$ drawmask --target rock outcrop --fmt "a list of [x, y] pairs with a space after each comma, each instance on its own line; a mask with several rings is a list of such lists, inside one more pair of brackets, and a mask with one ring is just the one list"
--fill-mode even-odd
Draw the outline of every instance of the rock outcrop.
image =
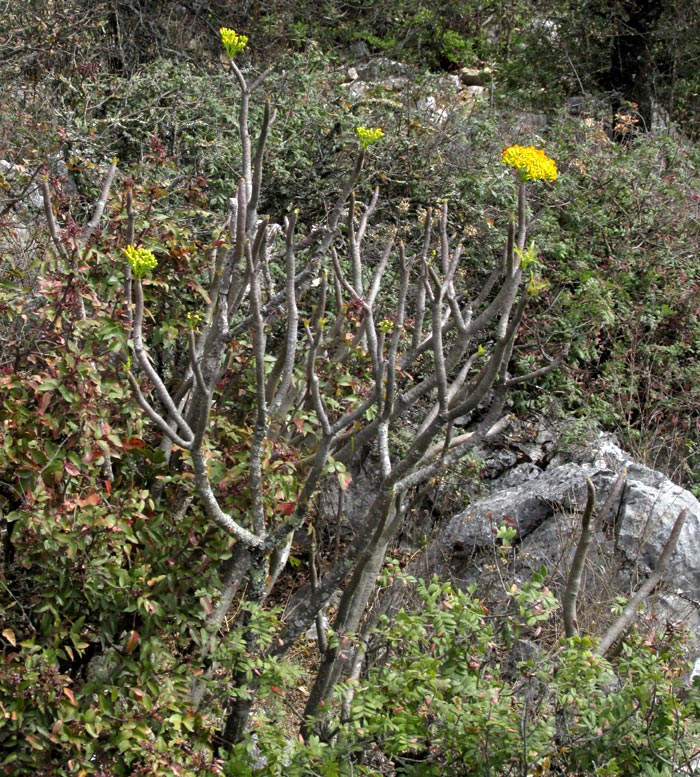
[[[421, 561], [421, 574], [434, 571], [442, 578], [453, 578], [459, 585], [484, 584], [503, 573], [504, 557], [508, 560], [508, 577], [524, 580], [546, 565], [554, 589], [563, 590], [580, 531], [580, 523], [587, 496], [586, 479], [590, 479], [597, 491], [596, 505], [600, 508], [621, 472], [626, 474], [624, 490], [595, 537], [588, 556], [581, 595], [607, 614], [616, 595], [630, 596], [654, 570], [680, 511], [686, 509], [688, 515], [664, 579], [645, 609], [645, 615], [676, 623], [685, 622], [696, 632], [700, 632], [700, 503], [690, 492], [679, 487], [661, 473], [633, 461], [609, 435], [601, 435], [588, 447], [573, 454], [557, 454], [542, 466], [529, 462], [508, 471], [495, 481], [489, 494], [474, 501], [468, 508], [448, 521]], [[495, 533], [504, 523], [517, 531], [510, 550], [505, 554]]]

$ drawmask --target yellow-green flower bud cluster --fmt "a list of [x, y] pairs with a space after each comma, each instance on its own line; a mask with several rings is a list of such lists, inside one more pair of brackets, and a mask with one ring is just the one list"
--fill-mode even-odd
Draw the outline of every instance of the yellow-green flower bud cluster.
[[502, 156], [502, 161], [517, 170], [522, 181], [541, 180], [555, 181], [557, 177], [557, 167], [555, 161], [547, 156], [544, 150], [529, 146], [514, 145], [504, 150]]
[[187, 326], [194, 331], [198, 327], [202, 320], [202, 316], [198, 313], [194, 313], [188, 310], [187, 315]]
[[138, 249], [130, 245], [123, 249], [135, 278], [140, 279], [144, 277], [146, 273], [154, 269], [157, 265], [157, 261], [154, 255], [150, 250], [141, 248]]
[[370, 146], [378, 142], [385, 135], [381, 128], [370, 128], [359, 126], [355, 130], [359, 140], [361, 148], [365, 150]]
[[222, 42], [229, 58], [232, 59], [239, 53], [244, 50], [248, 42], [248, 36], [238, 34], [233, 29], [222, 27], [219, 30]]

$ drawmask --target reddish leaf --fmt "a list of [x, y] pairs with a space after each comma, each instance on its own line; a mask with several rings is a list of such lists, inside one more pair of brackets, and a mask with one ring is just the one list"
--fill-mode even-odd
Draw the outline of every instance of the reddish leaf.
[[101, 502], [101, 498], [99, 494], [93, 492], [84, 498], [80, 498], [77, 500], [77, 504], [79, 507], [92, 506], [96, 506]]
[[39, 417], [43, 416], [51, 400], [52, 396], [51, 392], [47, 392], [43, 394], [38, 406], [36, 412]]
[[80, 470], [72, 463], [67, 460], [64, 464], [64, 469], [67, 474], [73, 477], [76, 477], [80, 475]]
[[57, 743], [60, 741], [57, 735], [59, 734], [64, 725], [63, 721], [59, 719], [54, 724], [52, 728], [51, 733], [49, 736], [49, 740], [52, 742]]
[[141, 439], [137, 437], [130, 437], [123, 441], [123, 447], [128, 450], [143, 448], [146, 446], [146, 443]]
[[31, 735], [26, 735], [25, 739], [34, 749], [43, 751], [44, 747], [39, 740], [35, 736]]
[[71, 689], [64, 686], [63, 691], [64, 695], [67, 697], [73, 706], [77, 706], [77, 704], [73, 693]]
[[129, 654], [133, 652], [138, 644], [139, 638], [139, 634], [136, 630], [132, 630], [128, 640], [125, 647], [125, 653]]

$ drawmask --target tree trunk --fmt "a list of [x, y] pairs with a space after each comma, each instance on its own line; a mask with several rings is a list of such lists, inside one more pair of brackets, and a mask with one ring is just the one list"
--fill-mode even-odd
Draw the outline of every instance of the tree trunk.
[[[631, 129], [643, 132], [651, 131], [653, 118], [654, 78], [654, 61], [652, 53], [652, 40], [665, 3], [660, 0], [623, 0], [613, 18], [614, 29], [608, 85], [612, 96], [613, 130], [615, 138], [619, 141], [628, 141]], [[619, 116], [626, 113], [637, 119], [636, 125], [630, 126], [620, 121]], [[636, 104], [636, 109], [628, 104]]]
[[397, 533], [401, 520], [401, 508], [397, 505], [398, 497], [391, 500], [386, 513], [369, 547], [358, 563], [341, 599], [336, 617], [333, 624], [334, 642], [325, 653], [304, 711], [303, 733], [307, 735], [311, 733], [316, 715], [320, 712], [345, 670], [352, 665], [354, 653], [357, 648], [352, 641], [352, 635], [358, 628], [385, 558], [389, 543]]
[[[246, 730], [258, 685], [254, 676], [251, 681], [245, 669], [234, 672], [233, 683], [234, 688], [247, 691], [246, 695], [232, 694], [229, 699], [230, 706], [222, 732], [222, 737], [225, 748], [230, 748], [241, 741]], [[259, 551], [252, 551], [254, 561], [248, 575], [248, 582], [249, 590], [248, 601], [252, 601], [256, 605], [261, 606], [266, 598], [265, 577], [266, 566], [264, 554]], [[243, 611], [239, 617], [235, 628], [245, 634], [245, 647], [247, 655], [255, 655], [259, 652], [258, 635], [249, 628], [251, 617], [251, 611]]]

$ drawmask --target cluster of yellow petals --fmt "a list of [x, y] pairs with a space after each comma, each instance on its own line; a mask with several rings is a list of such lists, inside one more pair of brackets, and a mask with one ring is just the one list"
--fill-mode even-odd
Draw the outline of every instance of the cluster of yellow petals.
[[355, 130], [359, 140], [361, 148], [365, 150], [370, 146], [374, 144], [384, 137], [384, 133], [381, 128], [368, 128], [360, 126]]
[[140, 279], [144, 277], [146, 273], [157, 267], [157, 261], [154, 255], [150, 250], [141, 248], [138, 249], [131, 245], [123, 249], [135, 278]]
[[555, 161], [547, 156], [544, 150], [529, 146], [514, 145], [504, 150], [502, 156], [502, 162], [516, 169], [519, 173], [522, 181], [539, 180], [555, 181], [557, 177], [557, 167]]
[[232, 59], [245, 48], [248, 42], [248, 36], [238, 34], [233, 29], [222, 27], [219, 30], [222, 42], [229, 58]]

